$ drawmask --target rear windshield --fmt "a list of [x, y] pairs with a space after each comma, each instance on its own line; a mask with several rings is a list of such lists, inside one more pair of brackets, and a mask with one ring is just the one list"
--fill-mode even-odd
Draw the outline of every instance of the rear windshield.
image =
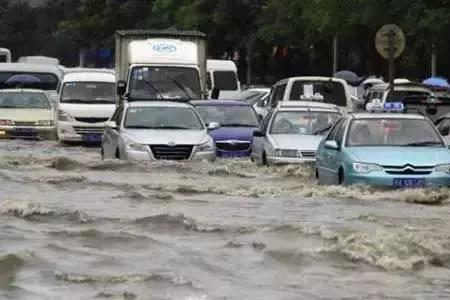
[[347, 106], [347, 101], [346, 97], [345, 86], [339, 82], [325, 81], [294, 81], [289, 98], [289, 100], [302, 100], [301, 97], [302, 95], [315, 94], [319, 94], [324, 97], [324, 102], [337, 105], [343, 107]]
[[235, 72], [231, 71], [214, 71], [214, 86], [220, 90], [224, 90], [228, 91], [229, 90], [233, 90], [233, 91], [238, 89], [237, 78]]
[[394, 90], [389, 92], [386, 98], [386, 102], [401, 102], [406, 99], [405, 98], [409, 97], [422, 98], [422, 97], [426, 99], [427, 97], [431, 95], [431, 93], [424, 91], [399, 91]]
[[18, 72], [0, 72], [0, 89], [21, 88], [26, 88], [44, 90], [56, 90], [59, 80], [57, 76], [53, 74], [49, 73]]

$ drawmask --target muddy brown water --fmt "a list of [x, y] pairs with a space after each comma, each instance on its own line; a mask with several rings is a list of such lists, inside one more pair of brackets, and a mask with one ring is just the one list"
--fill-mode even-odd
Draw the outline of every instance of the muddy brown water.
[[0, 149], [0, 299], [202, 299], [271, 299], [450, 299], [450, 189], [399, 191], [386, 191], [365, 187], [326, 187], [315, 185], [312, 166], [258, 167], [245, 160], [210, 163], [133, 163], [118, 161], [101, 161], [98, 149], [78, 146], [65, 147], [49, 142], [1, 141]]

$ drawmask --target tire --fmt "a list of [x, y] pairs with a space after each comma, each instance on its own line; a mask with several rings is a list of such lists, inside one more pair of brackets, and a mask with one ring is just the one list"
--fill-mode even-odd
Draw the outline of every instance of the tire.
[[103, 146], [101, 148], [101, 159], [104, 160], [105, 160], [105, 156]]
[[265, 152], [263, 152], [261, 157], [262, 165], [264, 166], [268, 166], [268, 164], [267, 157]]
[[338, 184], [341, 185], [345, 186], [346, 185], [345, 174], [344, 170], [341, 168], [339, 169], [338, 178]]
[[319, 172], [317, 168], [315, 168], [315, 179], [317, 180], [321, 179], [319, 177]]
[[116, 149], [115, 158], [119, 160], [121, 159], [120, 153], [119, 149]]

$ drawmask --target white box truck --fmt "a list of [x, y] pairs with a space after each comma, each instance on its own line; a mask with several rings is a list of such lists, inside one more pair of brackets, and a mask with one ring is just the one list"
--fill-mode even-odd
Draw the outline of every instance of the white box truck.
[[11, 51], [9, 49], [5, 48], [0, 48], [0, 63], [10, 63], [11, 61]]
[[198, 31], [156, 30], [133, 30], [129, 31], [116, 31], [116, 47], [115, 51], [116, 73], [118, 79], [117, 92], [119, 99], [134, 100], [175, 100], [202, 99], [207, 97], [206, 55], [207, 51], [206, 35]]

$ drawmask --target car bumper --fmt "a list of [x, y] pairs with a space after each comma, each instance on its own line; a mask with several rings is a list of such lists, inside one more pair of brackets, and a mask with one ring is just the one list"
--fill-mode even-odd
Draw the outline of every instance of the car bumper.
[[430, 174], [426, 175], [390, 175], [383, 172], [374, 172], [367, 174], [351, 174], [347, 175], [345, 179], [346, 183], [350, 185], [359, 184], [364, 184], [373, 186], [386, 187], [394, 187], [394, 179], [424, 179], [426, 188], [427, 187], [450, 186], [450, 175], [443, 172], [434, 172]]
[[101, 142], [101, 137], [103, 134], [105, 127], [105, 123], [93, 123], [71, 122], [63, 122], [59, 121], [57, 125], [57, 132], [59, 141], [77, 142], [86, 141], [86, 136], [96, 136], [96, 139], [91, 141]]
[[52, 140], [56, 139], [56, 128], [53, 126], [28, 126], [24, 127], [6, 126], [0, 126], [0, 139], [16, 139], [39, 140]]
[[313, 162], [315, 161], [315, 157], [313, 158], [298, 158], [280, 157], [271, 156], [267, 157], [267, 162], [270, 164], [274, 165], [291, 164], [301, 164], [307, 162]]
[[[150, 151], [140, 151], [126, 150], [123, 159], [134, 161], [156, 161], [156, 159], [155, 159]], [[193, 161], [215, 161], [216, 159], [216, 155], [215, 151], [210, 151], [206, 152], [194, 152], [188, 160]]]
[[217, 157], [224, 158], [236, 158], [249, 157], [251, 154], [251, 150], [239, 151], [231, 151], [217, 150]]

